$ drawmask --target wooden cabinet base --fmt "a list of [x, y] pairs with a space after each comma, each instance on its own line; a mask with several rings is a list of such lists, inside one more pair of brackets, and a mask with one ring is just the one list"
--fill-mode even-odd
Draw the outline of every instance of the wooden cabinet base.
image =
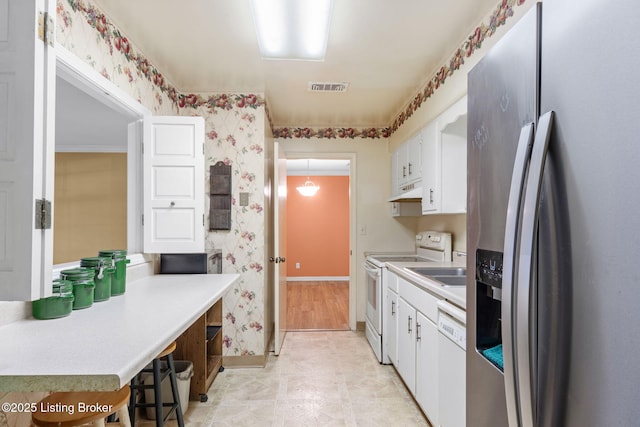
[[193, 364], [194, 374], [191, 379], [189, 399], [203, 402], [207, 400], [207, 393], [218, 373], [222, 371], [222, 300], [219, 300], [202, 316], [193, 323], [177, 340], [177, 348], [174, 354], [175, 360], [190, 360]]

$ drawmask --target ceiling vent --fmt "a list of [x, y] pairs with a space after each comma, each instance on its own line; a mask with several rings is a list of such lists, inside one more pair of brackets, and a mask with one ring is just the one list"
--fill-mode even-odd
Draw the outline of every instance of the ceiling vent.
[[322, 92], [343, 93], [347, 91], [349, 83], [343, 82], [308, 82], [308, 91], [313, 92]]

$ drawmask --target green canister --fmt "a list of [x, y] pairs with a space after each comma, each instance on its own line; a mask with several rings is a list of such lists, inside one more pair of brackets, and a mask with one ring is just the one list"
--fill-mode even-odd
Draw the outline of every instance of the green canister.
[[102, 250], [98, 252], [100, 257], [108, 257], [112, 259], [115, 270], [112, 277], [111, 292], [112, 296], [124, 294], [126, 289], [126, 268], [130, 261], [127, 257], [127, 250]]
[[73, 286], [71, 282], [59, 279], [53, 281], [52, 289], [53, 293], [52, 297], [43, 298], [38, 300], [32, 301], [32, 313], [34, 318], [43, 320], [46, 319], [53, 319], [67, 316], [71, 313], [74, 299], [73, 292]]
[[73, 308], [74, 310], [86, 308], [92, 306], [94, 301], [94, 287], [95, 289], [94, 277], [95, 273], [93, 269], [79, 267], [72, 269], [64, 270], [60, 273], [60, 277], [64, 280], [70, 281], [73, 285], [73, 293], [74, 297]]
[[81, 258], [80, 263], [81, 267], [93, 269], [95, 274], [94, 279], [95, 286], [94, 293], [94, 301], [99, 302], [104, 301], [109, 299], [111, 295], [112, 281], [114, 270], [112, 260], [110, 257], [90, 257], [86, 258]]

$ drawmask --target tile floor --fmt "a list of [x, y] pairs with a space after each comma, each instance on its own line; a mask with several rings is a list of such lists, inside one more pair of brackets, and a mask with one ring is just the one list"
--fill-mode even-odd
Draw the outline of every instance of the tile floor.
[[[407, 426], [429, 426], [416, 404], [402, 383], [393, 367], [378, 363], [362, 332], [338, 331], [334, 332], [291, 332], [287, 334], [280, 356], [271, 355], [265, 368], [227, 369], [217, 377], [209, 393], [209, 400], [204, 403], [191, 401], [184, 422], [188, 427], [239, 426]], [[137, 426], [147, 427], [155, 424], [147, 422], [136, 422]]]

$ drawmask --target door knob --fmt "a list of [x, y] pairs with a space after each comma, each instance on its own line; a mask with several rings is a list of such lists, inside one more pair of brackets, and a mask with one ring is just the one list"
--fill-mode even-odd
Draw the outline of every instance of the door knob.
[[283, 263], [287, 260], [283, 257], [279, 257], [279, 261]]
[[269, 262], [276, 262], [276, 259], [274, 257], [270, 257], [269, 260]]

